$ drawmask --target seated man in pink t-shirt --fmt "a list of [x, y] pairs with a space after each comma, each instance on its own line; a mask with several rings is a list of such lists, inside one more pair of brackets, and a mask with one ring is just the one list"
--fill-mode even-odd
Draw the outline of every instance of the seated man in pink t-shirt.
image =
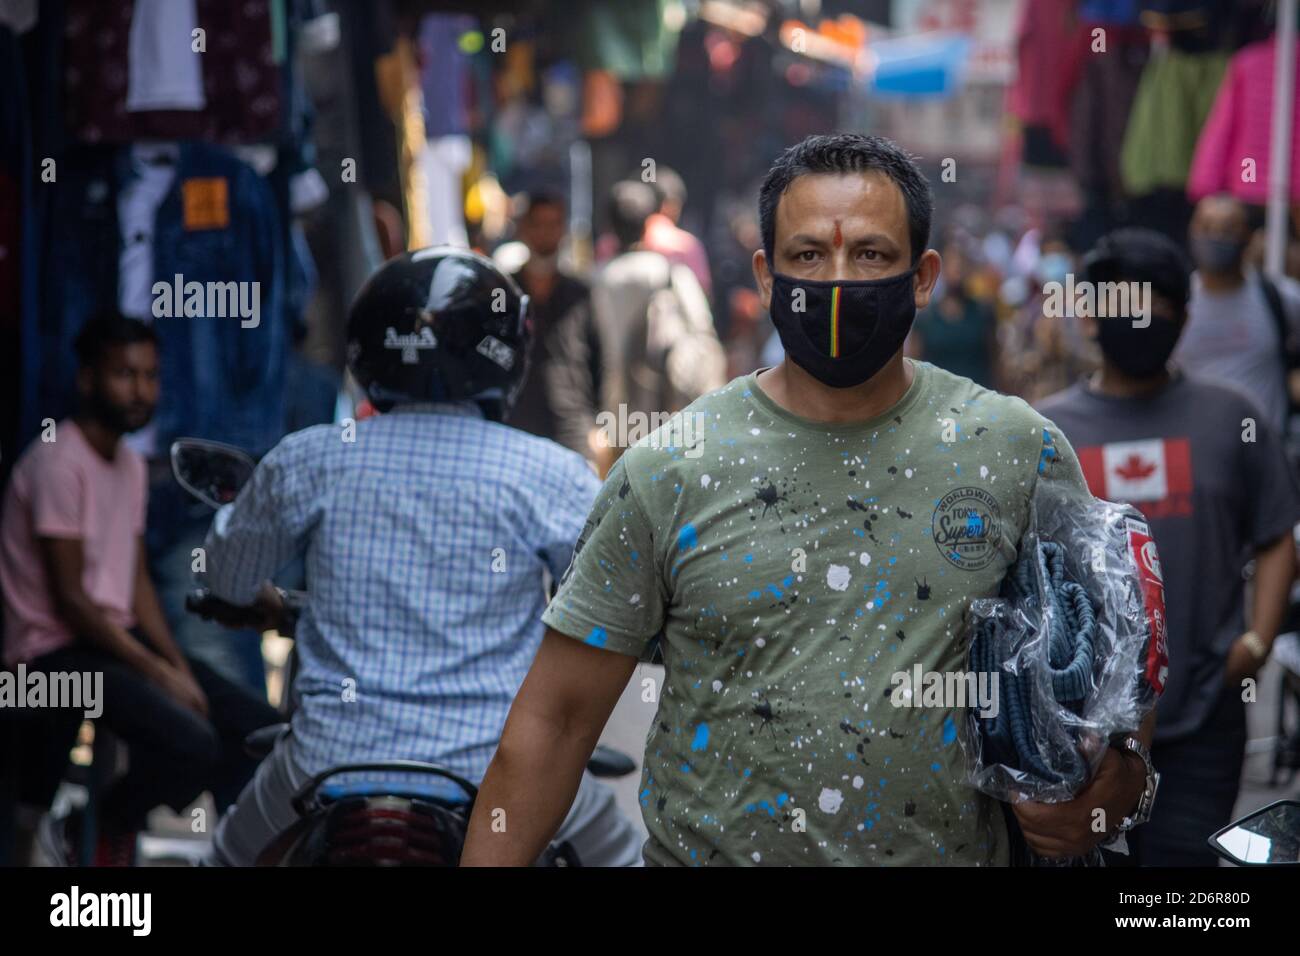
[[[248, 732], [279, 720], [275, 710], [196, 661], [187, 661], [174, 643], [146, 568], [143, 544], [147, 487], [145, 462], [120, 439], [148, 423], [158, 399], [158, 352], [154, 332], [146, 325], [111, 313], [89, 321], [77, 339], [79, 407], [76, 415], [55, 424], [28, 447], [16, 464], [5, 493], [0, 528], [0, 581], [5, 603], [4, 666], [31, 674], [103, 674], [100, 723], [113, 731], [129, 748], [129, 772], [103, 797], [96, 863], [129, 866], [147, 813], [163, 802], [179, 812], [205, 790], [212, 790], [220, 812], [231, 804], [256, 767], [241, 751]], [[24, 769], [43, 768], [34, 781], [23, 773], [24, 800], [48, 803], [83, 712], [67, 709], [56, 714], [56, 733], [22, 735]], [[78, 822], [71, 818], [56, 836], [68, 861], [77, 858]]]

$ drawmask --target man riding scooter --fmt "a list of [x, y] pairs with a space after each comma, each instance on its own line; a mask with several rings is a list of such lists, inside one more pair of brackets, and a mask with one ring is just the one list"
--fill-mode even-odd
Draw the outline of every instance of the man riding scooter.
[[[270, 591], [264, 586], [291, 558], [305, 557], [309, 598], [297, 627], [296, 707], [289, 732], [281, 737], [214, 836], [215, 862], [251, 866], [262, 849], [298, 818], [290, 799], [313, 775], [342, 764], [402, 759], [435, 763], [474, 782], [481, 780], [498, 742], [508, 710], [540, 643], [545, 574], [558, 579], [567, 566], [599, 482], [581, 457], [555, 444], [500, 424], [521, 388], [530, 334], [526, 295], [488, 259], [466, 251], [441, 246], [401, 255], [382, 266], [361, 291], [351, 310], [348, 333], [349, 366], [381, 415], [361, 422], [316, 426], [288, 436], [263, 459], [237, 500], [218, 511], [206, 542], [204, 584], [222, 601], [249, 606]], [[616, 808], [611, 789], [586, 775], [560, 834], [586, 866], [637, 865], [641, 838]]]

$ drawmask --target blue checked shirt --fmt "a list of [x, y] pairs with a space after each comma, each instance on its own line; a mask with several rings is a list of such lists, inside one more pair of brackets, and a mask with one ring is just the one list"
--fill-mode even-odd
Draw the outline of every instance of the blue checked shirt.
[[297, 630], [299, 706], [292, 717], [292, 755], [309, 774], [346, 762], [409, 758], [436, 763], [478, 782], [495, 751], [510, 705], [536, 653], [543, 633], [544, 569], [557, 579], [564, 573], [600, 483], [581, 457], [549, 441], [483, 419], [472, 405], [404, 406], [356, 425], [355, 442], [344, 442], [341, 425], [320, 425], [288, 436], [266, 456], [237, 500], [218, 511], [206, 543], [206, 573], [199, 576], [221, 599], [249, 605], [260, 586], [296, 556], [305, 555], [309, 600]]

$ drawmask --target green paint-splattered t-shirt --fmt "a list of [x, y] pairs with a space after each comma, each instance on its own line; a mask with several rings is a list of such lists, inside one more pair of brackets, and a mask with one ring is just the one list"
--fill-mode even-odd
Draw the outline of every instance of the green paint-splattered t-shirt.
[[646, 861], [667, 864], [1005, 864], [1009, 855], [1001, 807], [965, 784], [964, 711], [953, 707], [897, 707], [891, 701], [895, 672], [964, 672], [966, 660], [965, 610], [973, 599], [995, 596], [1028, 521], [1028, 501], [1039, 480], [1065, 480], [1086, 487], [1072, 451], [1053, 425], [1019, 399], [1001, 395], [925, 363], [914, 363], [914, 381], [898, 404], [871, 422], [820, 424], [791, 414], [764, 394], [751, 373], [690, 405], [675, 433], [663, 431], [631, 448], [611, 471], [597, 499], [570, 568], [543, 619], [557, 631], [613, 652], [639, 656], [659, 636], [667, 675], [647, 745], [639, 797], [649, 834]]

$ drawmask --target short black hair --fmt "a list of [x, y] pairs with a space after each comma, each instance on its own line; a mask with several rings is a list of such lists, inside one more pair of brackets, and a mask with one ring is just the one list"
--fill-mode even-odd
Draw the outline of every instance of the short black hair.
[[661, 207], [665, 201], [672, 201], [681, 206], [685, 205], [687, 197], [687, 191], [683, 178], [673, 169], [661, 164], [657, 166], [654, 188]]
[[158, 338], [153, 328], [141, 321], [125, 317], [117, 311], [106, 310], [97, 314], [85, 323], [75, 339], [74, 350], [81, 368], [95, 368], [111, 348], [147, 342], [157, 346]]
[[1190, 300], [1192, 264], [1176, 242], [1162, 233], [1142, 227], [1124, 227], [1105, 234], [1085, 256], [1082, 269], [1084, 278], [1090, 282], [1124, 281], [1150, 282], [1153, 291], [1172, 303], [1181, 316]]
[[770, 168], [760, 190], [759, 205], [760, 224], [765, 253], [771, 268], [774, 255], [776, 210], [780, 198], [796, 178], [811, 174], [845, 174], [872, 171], [881, 172], [894, 182], [902, 192], [908, 212], [911, 261], [914, 265], [928, 246], [933, 210], [933, 200], [929, 184], [914, 158], [888, 139], [856, 133], [838, 133], [811, 136], [783, 151]]
[[521, 218], [528, 216], [535, 209], [546, 207], [557, 207], [563, 212], [567, 207], [565, 198], [560, 192], [549, 189], [537, 189], [529, 192], [526, 196]]
[[649, 184], [636, 180], [623, 180], [612, 186], [610, 196], [610, 212], [613, 232], [620, 243], [625, 249], [643, 238], [646, 220], [657, 211], [659, 204], [655, 191]]

